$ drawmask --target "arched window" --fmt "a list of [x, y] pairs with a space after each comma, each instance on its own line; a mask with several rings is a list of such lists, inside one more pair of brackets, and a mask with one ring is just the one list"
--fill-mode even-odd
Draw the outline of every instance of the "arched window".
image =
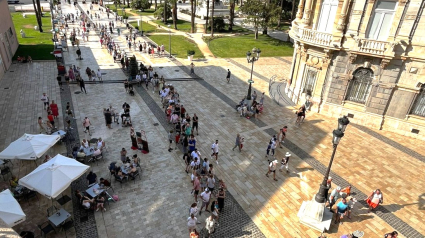
[[353, 74], [353, 78], [350, 83], [347, 95], [346, 100], [352, 101], [364, 104], [365, 103], [371, 87], [373, 78], [373, 71], [369, 69], [365, 68], [358, 68]]
[[425, 117], [425, 85], [422, 85], [420, 92], [417, 96], [413, 107], [411, 113], [412, 114]]

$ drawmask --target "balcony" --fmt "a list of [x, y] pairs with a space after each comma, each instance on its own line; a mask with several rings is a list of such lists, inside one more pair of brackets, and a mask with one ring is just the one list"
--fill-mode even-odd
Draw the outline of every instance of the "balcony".
[[393, 44], [387, 41], [380, 41], [368, 39], [360, 38], [355, 38], [357, 44], [353, 48], [352, 50], [363, 54], [377, 56], [394, 56], [394, 52], [392, 51], [395, 44]]
[[297, 40], [306, 42], [307, 44], [311, 44], [326, 47], [333, 47], [331, 45], [333, 37], [332, 34], [328, 33], [319, 32], [314, 30], [302, 28], [294, 24], [293, 25], [290, 34], [292, 37], [297, 39]]

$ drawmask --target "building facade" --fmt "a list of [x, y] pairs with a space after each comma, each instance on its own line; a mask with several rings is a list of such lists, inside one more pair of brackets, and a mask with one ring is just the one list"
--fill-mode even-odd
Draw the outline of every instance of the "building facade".
[[12, 63], [12, 59], [15, 53], [18, 48], [19, 44], [8, 5], [7, 0], [0, 0], [0, 23], [1, 21], [0, 28], [0, 80], [4, 75], [9, 68]]
[[290, 78], [285, 91], [296, 104], [303, 104], [308, 99], [313, 103], [310, 110], [336, 117], [347, 114], [352, 122], [374, 128], [393, 131], [417, 138], [425, 139], [425, 20], [424, 13], [425, 1], [421, 0], [300, 0], [299, 8], [289, 34], [294, 41], [295, 48]]

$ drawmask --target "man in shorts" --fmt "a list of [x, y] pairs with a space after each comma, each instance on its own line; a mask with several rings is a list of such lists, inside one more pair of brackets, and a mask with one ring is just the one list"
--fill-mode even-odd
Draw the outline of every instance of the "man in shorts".
[[84, 133], [87, 133], [88, 130], [88, 132], [91, 137], [90, 127], [91, 123], [89, 119], [87, 118], [89, 117], [85, 117], [85, 119], [83, 121], [83, 127], [85, 128]]
[[273, 173], [273, 178], [276, 182], [277, 181], [276, 176], [276, 167], [278, 163], [278, 161], [277, 160], [272, 160], [274, 161], [270, 162], [268, 169], [268, 172], [266, 174], [267, 177], [269, 177], [269, 174], [272, 173]]
[[213, 143], [211, 147], [212, 151], [212, 155], [210, 156], [215, 156], [216, 162], [218, 165], [218, 155], [219, 149], [218, 140], [216, 140], [215, 143]]
[[205, 208], [205, 211], [211, 212], [208, 209], [211, 194], [208, 188], [203, 192], [202, 192], [200, 196], [202, 200], [202, 205], [200, 209], [199, 215], [203, 214], [202, 213], [202, 208], [206, 207]]
[[194, 179], [193, 183], [193, 187], [195, 202], [198, 203], [198, 200], [197, 200], [201, 186], [200, 188], [200, 175], [196, 175], [198, 176]]
[[228, 69], [227, 75], [226, 77], [228, 84], [230, 81], [231, 71]]

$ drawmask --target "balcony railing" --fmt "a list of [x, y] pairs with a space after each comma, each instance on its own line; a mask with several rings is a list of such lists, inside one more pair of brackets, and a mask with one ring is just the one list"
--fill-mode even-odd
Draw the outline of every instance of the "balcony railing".
[[363, 53], [378, 55], [384, 55], [390, 46], [390, 43], [385, 41], [379, 41], [367, 39], [359, 39], [357, 40], [358, 44], [358, 48], [357, 51]]
[[331, 46], [332, 40], [332, 34], [328, 33], [319, 32], [314, 30], [309, 29], [301, 28], [293, 24], [292, 29], [291, 27], [292, 35], [296, 36], [299, 40], [307, 42], [313, 44], [315, 44], [328, 47]]

